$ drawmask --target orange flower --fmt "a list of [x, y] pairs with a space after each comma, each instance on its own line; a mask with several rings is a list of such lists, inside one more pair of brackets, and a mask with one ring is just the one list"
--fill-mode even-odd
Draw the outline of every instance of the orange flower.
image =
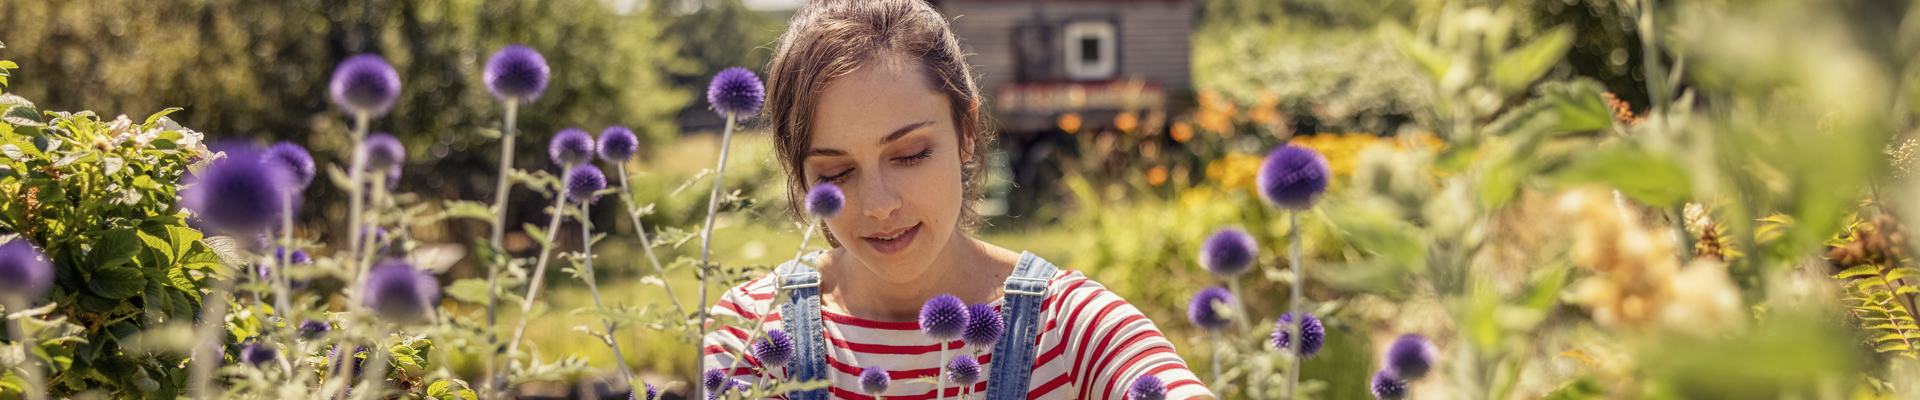
[[1163, 166], [1155, 166], [1147, 172], [1147, 177], [1148, 181], [1151, 185], [1158, 186], [1164, 184], [1168, 178], [1168, 174], [1167, 169]]
[[1124, 132], [1132, 133], [1137, 126], [1138, 128], [1139, 119], [1134, 113], [1128, 112], [1115, 115], [1113, 125]]
[[1059, 116], [1057, 122], [1057, 126], [1068, 133], [1076, 133], [1082, 127], [1082, 121], [1080, 116], [1076, 113], [1069, 113]]
[[1175, 124], [1170, 128], [1170, 136], [1177, 142], [1184, 143], [1191, 139], [1193, 135], [1193, 131], [1191, 126], [1183, 121]]

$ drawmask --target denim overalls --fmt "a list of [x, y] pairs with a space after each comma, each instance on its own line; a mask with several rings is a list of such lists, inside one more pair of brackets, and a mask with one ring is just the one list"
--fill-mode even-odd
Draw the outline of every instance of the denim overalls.
[[[1035, 341], [1039, 333], [1042, 304], [1048, 293], [1048, 283], [1058, 270], [1055, 266], [1029, 252], [1023, 252], [1012, 274], [1004, 284], [1005, 300], [1000, 312], [1006, 325], [1003, 337], [994, 347], [986, 400], [1022, 400], [1027, 398], [1035, 353]], [[819, 290], [820, 274], [807, 264], [814, 262], [819, 251], [806, 256], [807, 263], [784, 263], [774, 272], [784, 278], [780, 290], [791, 290], [788, 302], [780, 305], [786, 331], [791, 332], [795, 345], [795, 354], [788, 366], [788, 377], [797, 381], [827, 379], [826, 340], [821, 315]], [[793, 400], [824, 400], [829, 398], [827, 388], [810, 391], [792, 393], [789, 398]]]

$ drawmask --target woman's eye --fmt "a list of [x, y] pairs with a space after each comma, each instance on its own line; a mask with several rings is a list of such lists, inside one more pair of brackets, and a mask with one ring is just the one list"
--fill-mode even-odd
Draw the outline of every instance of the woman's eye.
[[833, 175], [822, 175], [817, 178], [818, 182], [823, 183], [836, 183], [844, 178], [853, 171], [849, 169]]
[[932, 148], [927, 148], [913, 155], [896, 158], [901, 164], [911, 166], [927, 159], [931, 158], [933, 152]]

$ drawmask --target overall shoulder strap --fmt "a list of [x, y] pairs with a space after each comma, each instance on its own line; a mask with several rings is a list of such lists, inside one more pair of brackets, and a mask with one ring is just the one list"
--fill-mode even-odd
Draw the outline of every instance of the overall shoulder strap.
[[[782, 320], [786, 330], [795, 341], [795, 355], [787, 366], [788, 378], [793, 381], [828, 380], [826, 356], [827, 339], [822, 322], [819, 294], [820, 274], [811, 266], [819, 252], [814, 252], [803, 257], [805, 262], [788, 262], [775, 269], [780, 291], [790, 291], [787, 301], [781, 304]], [[791, 393], [789, 398], [796, 400], [824, 400], [829, 399], [827, 389]]]
[[987, 400], [1027, 400], [1036, 349], [1035, 344], [1039, 333], [1042, 305], [1049, 294], [1049, 282], [1057, 272], [1057, 267], [1028, 252], [1023, 254], [1013, 273], [1005, 283], [1005, 301], [1001, 313], [1006, 325], [1005, 334], [994, 348], [987, 394]]

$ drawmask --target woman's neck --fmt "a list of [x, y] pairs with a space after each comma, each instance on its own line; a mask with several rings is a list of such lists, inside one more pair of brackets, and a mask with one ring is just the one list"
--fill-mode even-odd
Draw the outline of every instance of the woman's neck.
[[831, 251], [828, 262], [823, 267], [822, 299], [826, 308], [864, 319], [903, 322], [916, 320], [921, 307], [928, 299], [941, 294], [953, 295], [970, 304], [987, 303], [1002, 297], [1002, 284], [1017, 262], [1020, 254], [956, 233], [930, 263], [925, 273], [913, 280], [901, 282], [882, 279], [843, 250]]

